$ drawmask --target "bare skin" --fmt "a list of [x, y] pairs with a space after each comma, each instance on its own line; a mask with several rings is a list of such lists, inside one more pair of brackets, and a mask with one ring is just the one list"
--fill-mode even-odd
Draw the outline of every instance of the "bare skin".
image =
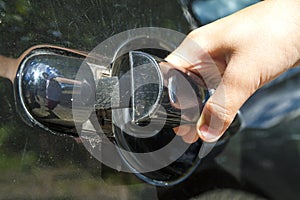
[[[210, 65], [216, 66], [222, 77], [217, 86], [215, 92], [206, 104], [197, 125], [193, 126], [185, 126], [175, 129], [178, 135], [181, 135], [184, 141], [191, 143], [195, 141], [200, 137], [203, 141], [210, 142], [215, 142], [221, 137], [232, 121], [238, 110], [249, 97], [259, 88], [275, 78], [287, 70], [299, 64], [300, 54], [300, 0], [268, 0], [256, 4], [227, 17], [202, 27], [190, 33], [180, 46], [171, 54], [165, 59], [175, 67], [187, 73], [190, 71], [196, 73], [200, 74], [203, 68], [209, 69]], [[5, 77], [13, 81], [16, 73], [18, 60], [7, 58], [0, 56], [0, 76]], [[208, 54], [213, 62], [213, 63], [202, 62]], [[190, 40], [193, 40], [197, 45], [191, 45]]]
[[[215, 92], [207, 102], [199, 120], [196, 126], [192, 127], [185, 127], [178, 134], [182, 136], [184, 141], [191, 143], [195, 141], [200, 137], [203, 141], [210, 142], [214, 142], [218, 140], [229, 126], [233, 120], [237, 112], [243, 104], [255, 91], [287, 70], [299, 64], [300, 54], [300, 1], [294, 0], [268, 0], [256, 4], [227, 17], [192, 31], [178, 48], [165, 59], [177, 68], [185, 72], [191, 71], [200, 74], [202, 69], [206, 67], [207, 63], [203, 61], [205, 55], [209, 55], [214, 64], [218, 69], [222, 77], [216, 88]], [[199, 48], [197, 48], [188, 41], [193, 40]]]

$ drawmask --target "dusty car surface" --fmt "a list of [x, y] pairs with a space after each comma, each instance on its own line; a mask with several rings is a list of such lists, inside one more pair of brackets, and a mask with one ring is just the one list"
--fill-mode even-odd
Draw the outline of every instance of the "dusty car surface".
[[[254, 94], [240, 110], [239, 127], [231, 130], [229, 134], [215, 146], [212, 152], [202, 159], [195, 161], [202, 142], [199, 141], [192, 145], [189, 152], [195, 152], [194, 157], [181, 160], [162, 170], [147, 174], [121, 172], [106, 166], [92, 156], [82, 144], [72, 137], [51, 134], [36, 127], [27, 126], [18, 115], [14, 95], [13, 86], [9, 80], [0, 78], [0, 172], [0, 199], [165, 199], [296, 199], [300, 196], [299, 147], [299, 90], [297, 86], [300, 82], [300, 70], [296, 68], [286, 73]], [[193, 7], [203, 1], [144, 1], [140, 0], [130, 1], [89, 0], [85, 1], [56, 0], [50, 1], [27, 0], [0, 1], [0, 54], [9, 57], [19, 57], [26, 49], [39, 44], [49, 44], [87, 52], [109, 37], [126, 30], [144, 27], [161, 27], [187, 34], [191, 29], [209, 22], [208, 15], [203, 22]], [[179, 172], [178, 162], [191, 171]], [[163, 134], [174, 135], [170, 130], [164, 130]], [[186, 162], [192, 160], [191, 164]]]

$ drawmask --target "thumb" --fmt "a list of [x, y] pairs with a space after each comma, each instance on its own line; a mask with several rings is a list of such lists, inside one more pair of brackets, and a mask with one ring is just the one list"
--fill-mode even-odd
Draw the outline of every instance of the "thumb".
[[255, 79], [253, 75], [254, 72], [245, 73], [245, 68], [241, 67], [231, 66], [228, 65], [227, 69], [225, 71], [222, 79], [215, 92], [209, 99], [206, 103], [203, 109], [199, 120], [197, 124], [197, 131], [199, 136], [203, 141], [208, 142], [216, 142], [224, 133], [228, 127], [229, 127], [238, 111], [243, 104], [253, 93], [258, 87], [258, 83]]

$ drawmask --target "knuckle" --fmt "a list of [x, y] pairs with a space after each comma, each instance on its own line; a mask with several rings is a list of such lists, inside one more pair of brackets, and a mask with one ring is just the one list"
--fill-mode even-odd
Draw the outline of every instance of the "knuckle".
[[214, 122], [218, 122], [223, 124], [223, 126], [227, 127], [231, 123], [233, 116], [233, 112], [229, 110], [223, 105], [213, 101], [208, 101], [206, 105], [207, 112], [208, 111], [211, 115], [211, 117]]
[[186, 36], [191, 39], [196, 39], [196, 38], [200, 36], [198, 36], [199, 34], [199, 30], [196, 29], [192, 31]]
[[204, 29], [196, 29], [192, 31], [187, 35], [187, 39], [191, 40], [192, 41], [196, 41], [197, 44], [201, 44], [201, 46], [207, 45], [207, 41], [209, 40], [208, 35]]

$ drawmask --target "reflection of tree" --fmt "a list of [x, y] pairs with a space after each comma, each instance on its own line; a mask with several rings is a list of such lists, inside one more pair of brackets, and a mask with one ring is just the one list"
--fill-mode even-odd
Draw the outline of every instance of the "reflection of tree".
[[[176, 1], [170, 0], [165, 1], [157, 0], [148, 1], [140, 0], [81, 0], [77, 1], [71, 0], [54, 0], [50, 1], [30, 0], [0, 0], [0, 54], [8, 56], [17, 57], [26, 49], [34, 45], [47, 43], [82, 50], [89, 50], [105, 39], [119, 32], [137, 27], [154, 26], [164, 27], [174, 29], [183, 32], [187, 32], [188, 26], [183, 17], [179, 6]], [[0, 79], [0, 158], [5, 155], [9, 157], [16, 156], [20, 163], [24, 155], [31, 154], [31, 160], [29, 168], [44, 166], [56, 166], [73, 167], [91, 172], [94, 175], [99, 175], [100, 171], [99, 166], [99, 162], [91, 158], [89, 153], [81, 146], [71, 139], [47, 134], [39, 129], [31, 129], [23, 123], [15, 112], [13, 97], [12, 85], [7, 81]], [[103, 175], [107, 177], [110, 176], [112, 171], [106, 170]], [[126, 174], [123, 182], [129, 182], [128, 174]]]
[[[35, 44], [46, 43], [54, 44], [77, 49], [85, 50], [89, 50], [108, 37], [119, 32], [137, 27], [154, 26], [164, 27], [174, 29], [183, 32], [187, 32], [187, 27], [183, 15], [180, 15], [181, 11], [177, 1], [170, 0], [166, 1], [154, 0], [150, 1], [134, 0], [129, 1], [125, 0], [89, 0], [85, 1], [61, 0], [44, 1], [34, 0], [29, 1], [25, 0], [16, 0], [6, 1], [0, 0], [0, 18], [1, 22], [0, 27], [0, 31], [2, 35], [0, 45], [0, 54], [17, 56], [25, 49]], [[16, 51], [5, 51], [13, 47]]]

